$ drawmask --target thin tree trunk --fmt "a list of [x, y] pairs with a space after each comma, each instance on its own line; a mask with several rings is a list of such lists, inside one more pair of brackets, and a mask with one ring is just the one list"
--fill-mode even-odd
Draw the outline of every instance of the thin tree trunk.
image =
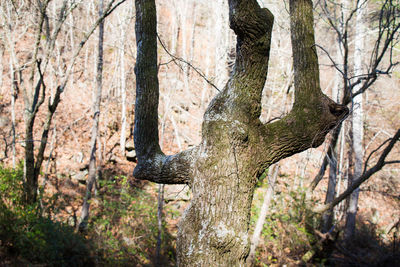
[[[75, 49], [74, 33], [73, 30], [75, 26], [73, 14], [72, 12], [70, 15], [69, 35], [70, 39], [70, 46], [72, 49], [73, 52]], [[74, 75], [72, 75], [71, 78], [71, 84], [74, 85]], [[74, 68], [72, 70], [74, 73]]]
[[[363, 145], [363, 95], [361, 94], [354, 97], [353, 101], [352, 131], [353, 133], [352, 143], [355, 158], [354, 165], [354, 173], [352, 177], [356, 178], [360, 177], [362, 173], [364, 152]], [[359, 1], [357, 8], [356, 26], [355, 45], [355, 52], [354, 56], [355, 60], [354, 66], [355, 72], [355, 76], [358, 76], [362, 74], [362, 62], [364, 46], [364, 35], [365, 33], [363, 19], [364, 19], [365, 7], [361, 5], [363, 1]], [[358, 205], [359, 187], [351, 194], [348, 207], [344, 234], [346, 239], [349, 240], [353, 237], [355, 232], [356, 218]], [[357, 85], [353, 90], [358, 91], [359, 87]]]
[[121, 43], [122, 48], [120, 51], [120, 61], [121, 67], [120, 71], [121, 71], [120, 75], [121, 85], [121, 116], [121, 128], [120, 145], [121, 153], [125, 153], [126, 132], [127, 125], [126, 106], [126, 83], [125, 62], [125, 47], [124, 47], [126, 31], [124, 29], [123, 32], [123, 36], [124, 36], [122, 44]]
[[0, 94], [3, 95], [4, 93], [3, 81], [4, 71], [4, 64], [3, 60], [4, 56], [4, 51], [1, 47], [0, 50], [0, 87], [1, 89]]
[[[329, 175], [328, 186], [325, 200], [325, 204], [332, 202], [336, 195], [337, 177], [338, 170], [337, 149], [337, 142], [339, 138], [342, 127], [338, 126], [338, 127], [333, 138], [335, 138], [334, 142], [331, 142], [331, 147], [329, 147], [331, 152], [328, 156], [329, 168]], [[342, 93], [341, 92], [343, 77], [339, 72], [336, 72], [334, 85], [332, 88], [332, 97], [335, 101], [339, 102], [341, 98]], [[334, 210], [332, 209], [325, 212], [322, 216], [322, 232], [328, 232], [332, 227], [334, 219]], [[342, 43], [338, 40], [336, 47], [336, 57], [339, 62], [343, 62], [342, 47]], [[344, 10], [343, 3], [340, 7], [340, 13], [343, 14]], [[343, 15], [339, 22], [343, 27]], [[343, 2], [348, 0], [342, 0]], [[341, 28], [341, 29], [343, 33], [343, 28]]]
[[[338, 127], [337, 131], [334, 138], [338, 139], [336, 141], [331, 143], [332, 147], [330, 147], [331, 153], [328, 158], [329, 166], [329, 175], [328, 186], [325, 200], [325, 204], [332, 202], [336, 195], [337, 179], [338, 168], [337, 151], [337, 141], [339, 138], [342, 127]], [[330, 209], [322, 215], [322, 232], [325, 233], [331, 230], [335, 218], [334, 210]], [[332, 88], [332, 99], [338, 102], [340, 101], [342, 93], [339, 91], [342, 87], [342, 83], [343, 79], [342, 75], [338, 72], [336, 72], [334, 85]], [[338, 40], [336, 44], [336, 57], [339, 62], [343, 62], [342, 49], [342, 43]], [[343, 15], [343, 2], [339, 11]], [[339, 22], [343, 27], [343, 16]], [[341, 28], [341, 29], [343, 33], [343, 28]], [[342, 0], [342, 1], [348, 1], [346, 0]]]
[[279, 164], [275, 164], [270, 167], [268, 175], [268, 188], [266, 193], [264, 197], [263, 203], [261, 207], [260, 214], [255, 227], [253, 235], [252, 235], [249, 255], [246, 262], [248, 266], [253, 266], [255, 258], [256, 249], [259, 243], [261, 234], [269, 208], [272, 198], [273, 200], [275, 182], [279, 171]]
[[[97, 88], [96, 92], [94, 96], [93, 111], [93, 122], [91, 140], [91, 144], [89, 166], [89, 171], [88, 175], [86, 193], [82, 207], [81, 216], [81, 221], [79, 225], [79, 231], [86, 231], [89, 215], [90, 201], [92, 197], [92, 192], [93, 186], [96, 182], [97, 171], [96, 160], [96, 150], [99, 131], [100, 105], [101, 103], [102, 85], [103, 57], [103, 49], [104, 27], [104, 21], [101, 21], [99, 25], [98, 53], [96, 84]], [[99, 0], [99, 17], [103, 16], [103, 0]]]
[[[205, 108], [205, 106], [208, 101], [208, 92], [210, 87], [208, 82], [205, 80], [203, 80], [203, 87], [201, 95], [201, 99], [200, 106], [201, 108]], [[204, 67], [205, 69], [205, 76], [208, 77], [209, 77], [210, 71], [210, 53], [206, 53], [204, 61], [205, 65]], [[208, 18], [207, 23], [207, 27], [206, 32], [209, 37], [211, 34], [210, 27], [211, 29], [212, 22], [210, 18]], [[210, 43], [210, 41], [205, 44], [208, 45], [210, 44]], [[209, 48], [210, 47], [206, 46], [207, 51]]]
[[56, 125], [54, 125], [52, 137], [52, 139], [50, 143], [50, 149], [49, 156], [45, 169], [44, 174], [44, 178], [41, 186], [41, 190], [44, 191], [48, 180], [49, 172], [51, 172], [51, 167], [49, 171], [49, 168], [50, 164], [53, 157], [54, 150], [56, 145], [57, 137], [57, 129]]
[[229, 52], [229, 43], [228, 19], [228, 11], [225, 7], [227, 6], [227, 0], [217, 0], [212, 2], [214, 6], [213, 9], [215, 12], [214, 16], [216, 19], [214, 26], [214, 32], [212, 36], [215, 38], [215, 55], [214, 59], [215, 65], [214, 75], [216, 80], [215, 81], [216, 86], [219, 88], [223, 87], [223, 84], [228, 80], [227, 56]]
[[[329, 176], [328, 187], [325, 200], [325, 204], [332, 202], [336, 195], [337, 171], [337, 155], [336, 150], [334, 147], [332, 150], [331, 157], [329, 160]], [[333, 222], [334, 218], [333, 209], [332, 209], [325, 212], [322, 217], [322, 230], [324, 233], [329, 231], [331, 229]]]
[[[180, 9], [181, 15], [181, 25], [182, 41], [182, 45], [181, 49], [182, 57], [184, 60], [188, 61], [188, 53], [187, 44], [188, 40], [187, 35], [188, 37], [187, 16], [187, 12], [189, 4], [189, 1], [183, 1], [183, 6], [181, 10]], [[188, 97], [192, 97], [189, 87], [189, 67], [187, 64], [183, 64], [182, 68], [183, 72], [184, 84], [184, 89]]]
[[126, 9], [123, 16], [119, 17], [118, 21], [120, 25], [119, 30], [119, 34], [120, 36], [118, 44], [120, 48], [118, 54], [119, 58], [118, 58], [117, 62], [119, 62], [120, 68], [120, 76], [119, 78], [120, 82], [121, 108], [121, 120], [120, 141], [120, 150], [123, 155], [125, 155], [126, 136], [127, 126], [127, 107], [126, 96], [127, 98], [126, 91], [126, 79], [125, 58], [126, 54], [125, 53], [125, 45], [127, 36], [127, 32], [131, 14], [132, 10], [132, 6], [130, 4]]
[[17, 79], [17, 74], [14, 69], [14, 67], [13, 60], [10, 60], [10, 76], [12, 80], [11, 91], [11, 126], [12, 146], [12, 165], [14, 169], [16, 166], [16, 123], [15, 108], [15, 104], [17, 96], [18, 87], [17, 86], [18, 82]]
[[16, 54], [15, 48], [15, 44], [17, 40], [15, 40], [14, 31], [15, 27], [11, 21], [11, 12], [12, 8], [9, 1], [7, 1], [2, 10], [4, 20], [7, 21], [8, 27], [4, 27], [8, 30], [5, 32], [5, 36], [8, 42], [8, 47], [10, 56], [9, 65], [9, 70], [11, 83], [11, 124], [12, 146], [12, 165], [14, 169], [16, 166], [16, 126], [15, 107], [15, 103], [18, 93], [18, 85], [22, 80], [21, 71], [17, 69], [18, 65], [18, 60]]
[[158, 197], [158, 207], [157, 212], [158, 230], [156, 247], [155, 266], [162, 266], [161, 259], [161, 251], [162, 237], [162, 233], [163, 227], [162, 229], [163, 218], [163, 214], [164, 194], [164, 184], [159, 184]]
[[197, 20], [197, 10], [196, 1], [193, 2], [192, 11], [192, 19], [191, 30], [190, 47], [190, 51], [189, 62], [193, 62], [194, 56], [194, 52], [196, 37], [196, 32], [197, 24], [196, 26]]
[[[341, 131], [340, 138], [340, 154], [338, 166], [337, 185], [336, 195], [335, 198], [338, 197], [341, 192], [341, 188], [343, 183], [346, 181], [346, 177], [343, 173], [344, 158], [345, 138], [344, 134], [345, 132], [345, 124], [343, 124], [343, 127]], [[336, 217], [339, 222], [342, 217], [343, 217], [343, 213], [341, 208], [341, 204], [340, 206], [335, 207], [334, 213], [335, 219]]]
[[[25, 192], [25, 202], [28, 204], [32, 204], [36, 202], [37, 198], [38, 180], [39, 170], [35, 168], [34, 143], [34, 124], [39, 107], [43, 104], [46, 90], [40, 68], [41, 63], [38, 60], [38, 52], [40, 44], [40, 40], [42, 35], [42, 29], [44, 22], [46, 9], [49, 1], [46, 2], [39, 6], [40, 11], [38, 15], [38, 24], [33, 55], [33, 60], [37, 62], [31, 67], [31, 71], [29, 79], [30, 83], [30, 89], [23, 85], [24, 102], [25, 144], [24, 180]], [[35, 76], [36, 72], [39, 72], [40, 78], [35, 84]]]

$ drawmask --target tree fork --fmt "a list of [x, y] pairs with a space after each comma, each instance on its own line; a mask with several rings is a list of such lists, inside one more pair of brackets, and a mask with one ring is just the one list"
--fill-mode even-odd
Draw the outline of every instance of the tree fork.
[[136, 0], [136, 23], [135, 27], [137, 39], [136, 88], [135, 125], [134, 139], [139, 162], [134, 171], [134, 177], [160, 183], [186, 183], [191, 187], [193, 194], [191, 203], [180, 222], [177, 243], [178, 266], [244, 266], [249, 250], [248, 231], [249, 227], [251, 203], [257, 179], [262, 172], [273, 163], [309, 148], [320, 145], [329, 131], [349, 113], [347, 108], [332, 101], [321, 92], [319, 81], [318, 59], [315, 51], [312, 9], [312, 0], [294, 0], [290, 1], [296, 96], [295, 104], [291, 112], [284, 118], [279, 121], [263, 125], [259, 119], [261, 111], [261, 97], [267, 75], [273, 19], [273, 15], [266, 9], [261, 9], [256, 0], [229, 0], [230, 26], [237, 34], [237, 48], [234, 72], [224, 88], [211, 102], [204, 115], [201, 143], [194, 148], [168, 157], [162, 152], [158, 142], [158, 115], [157, 111], [159, 90], [157, 74], [156, 11], [155, 0]]

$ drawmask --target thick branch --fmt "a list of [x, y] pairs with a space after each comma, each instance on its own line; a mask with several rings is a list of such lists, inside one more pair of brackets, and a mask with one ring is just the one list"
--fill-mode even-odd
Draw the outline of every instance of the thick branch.
[[148, 0], [137, 1], [136, 2], [136, 21], [137, 57], [135, 69], [136, 79], [136, 94], [135, 117], [135, 147], [139, 160], [143, 160], [149, 156], [156, 154], [162, 154], [159, 144], [158, 127], [158, 112], [159, 90], [157, 60], [156, 19], [156, 9], [154, 1]]
[[315, 46], [313, 12], [312, 1], [308, 0], [290, 0], [290, 14], [291, 36], [294, 67], [295, 95], [295, 106], [299, 105], [303, 106], [307, 103], [319, 101], [319, 98], [322, 93], [320, 89], [318, 57]]
[[156, 7], [154, 0], [136, 0], [136, 23], [135, 27], [137, 44], [137, 59], [135, 68], [136, 80], [135, 130], [134, 131], [134, 138], [135, 148], [138, 159], [138, 164], [135, 169], [133, 175], [139, 179], [145, 179], [156, 182], [173, 184], [180, 183], [189, 183], [191, 174], [190, 167], [192, 160], [192, 149], [173, 156], [166, 156], [161, 150], [159, 145], [158, 126], [158, 111], [159, 91], [157, 57]]
[[[231, 30], [234, 30], [237, 36], [236, 59], [233, 74], [222, 93], [218, 95], [210, 106], [206, 116], [208, 118], [208, 113], [224, 113], [236, 120], [243, 122], [247, 124], [249, 121], [258, 119], [261, 113], [261, 98], [267, 75], [273, 22], [274, 18], [271, 12], [267, 9], [262, 9], [258, 4], [256, 0], [229, 0], [229, 17]], [[220, 108], [223, 104], [224, 108]]]
[[337, 104], [322, 93], [320, 88], [318, 59], [315, 49], [315, 45], [312, 13], [313, 9], [311, 0], [290, 0], [291, 33], [294, 71], [295, 95], [295, 102], [292, 111], [285, 117], [282, 120], [266, 125], [262, 132], [264, 146], [268, 149], [262, 153], [264, 162], [271, 164], [281, 159], [303, 151], [309, 148], [319, 146], [324, 140], [327, 133], [341, 122], [348, 115], [348, 109], [343, 105]]

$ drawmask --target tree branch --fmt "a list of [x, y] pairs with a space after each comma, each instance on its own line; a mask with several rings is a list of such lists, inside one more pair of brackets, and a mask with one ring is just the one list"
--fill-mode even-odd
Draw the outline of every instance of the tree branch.
[[57, 87], [55, 95], [53, 100], [52, 103], [50, 98], [49, 100], [48, 107], [48, 111], [45, 123], [44, 123], [42, 135], [40, 142], [40, 145], [35, 164], [35, 171], [38, 175], [44, 159], [44, 155], [45, 149], [47, 144], [48, 136], [50, 129], [51, 122], [57, 107], [60, 102], [60, 98], [62, 91], [63, 93], [63, 88], [59, 87]]
[[340, 196], [334, 199], [331, 203], [319, 206], [313, 209], [314, 212], [321, 213], [331, 209], [345, 199], [356, 189], [363, 183], [367, 180], [374, 174], [383, 168], [387, 164], [399, 163], [400, 161], [384, 161], [393, 148], [396, 142], [398, 142], [400, 137], [400, 128], [398, 130], [384, 150], [379, 158], [377, 163], [372, 167], [366, 171], [358, 178], [354, 181], [352, 185], [347, 188]]
[[265, 125], [264, 134], [264, 146], [270, 148], [263, 153], [263, 157], [273, 163], [281, 159], [303, 151], [309, 148], [319, 146], [324, 140], [327, 133], [339, 124], [347, 115], [349, 111], [346, 106], [337, 104], [322, 93], [320, 88], [318, 59], [315, 47], [313, 20], [313, 12], [312, 1], [308, 0], [290, 0], [291, 36], [293, 57], [295, 92], [295, 102], [291, 112], [280, 121]]
[[191, 68], [199, 75], [210, 85], [215, 88], [219, 93], [220, 91], [220, 89], [213, 83], [208, 79], [202, 71], [195, 67], [189, 62], [185, 60], [182, 58], [176, 56], [169, 52], [169, 51], [166, 46], [163, 42], [158, 34], [157, 33], [157, 37], [161, 45], [166, 53], [171, 57], [173, 62], [182, 69], [181, 66], [176, 63], [176, 61], [182, 62], [186, 64]]
[[335, 129], [333, 134], [327, 151], [318, 173], [310, 184], [309, 186], [311, 191], [313, 191], [322, 179], [325, 173], [327, 165], [332, 157], [332, 152], [333, 152], [339, 138], [339, 135], [341, 130], [342, 124], [340, 123]]
[[146, 179], [154, 182], [168, 184], [186, 184], [190, 182], [192, 176], [191, 165], [193, 161], [193, 153], [195, 149], [188, 150], [172, 156], [166, 156], [161, 150], [159, 145], [158, 124], [158, 113], [159, 91], [157, 57], [156, 7], [154, 0], [135, 0], [136, 12], [136, 23], [135, 27], [137, 44], [137, 57], [135, 69], [136, 79], [136, 93], [135, 116], [134, 141], [138, 160], [138, 164], [134, 170], [133, 174], [135, 178], [142, 179]]
[[[322, 7], [326, 16], [327, 16], [331, 26], [337, 33], [339, 41], [344, 47], [345, 52], [343, 60], [343, 70], [340, 70], [337, 65], [326, 50], [319, 46], [318, 47], [324, 51], [334, 65], [335, 68], [340, 72], [343, 77], [344, 83], [344, 94], [341, 103], [347, 105], [351, 103], [354, 97], [365, 92], [378, 78], [381, 75], [389, 75], [394, 66], [395, 66], [400, 62], [393, 62], [392, 47], [393, 42], [398, 39], [398, 34], [400, 30], [400, 24], [396, 23], [395, 19], [396, 15], [392, 1], [385, 1], [385, 2], [379, 12], [379, 28], [378, 36], [375, 42], [373, 50], [371, 54], [370, 66], [368, 72], [359, 76], [348, 77], [348, 72], [348, 34], [347, 34], [350, 21], [356, 12], [357, 8], [352, 9], [350, 14], [346, 20], [344, 25], [343, 34], [339, 29], [331, 17], [326, 6], [326, 1], [323, 1], [326, 7]], [[319, 172], [310, 185], [313, 190], [322, 178], [325, 172], [329, 157], [330, 148], [324, 158], [324, 160]], [[390, 52], [389, 59], [389, 64], [386, 68], [380, 67], [385, 54], [389, 51]], [[361, 84], [360, 88], [356, 92], [352, 92], [355, 87]], [[335, 146], [335, 139], [332, 139], [329, 146]], [[363, 0], [362, 5], [365, 5], [367, 1]], [[381, 71], [382, 68], [386, 70]]]
[[[40, 65], [41, 65], [41, 61], [39, 60], [37, 60], [37, 67], [39, 75], [40, 76], [36, 86], [35, 89], [32, 103], [31, 112], [31, 116], [34, 117], [35, 117], [41, 105], [44, 103], [46, 86], [45, 85], [43, 76]], [[39, 100], [39, 95], [42, 88], [42, 94], [41, 96]]]

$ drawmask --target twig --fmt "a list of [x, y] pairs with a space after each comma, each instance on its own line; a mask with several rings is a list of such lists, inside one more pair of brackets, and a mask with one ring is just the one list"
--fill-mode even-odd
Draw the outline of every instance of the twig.
[[180, 65], [176, 63], [176, 60], [186, 64], [191, 68], [199, 75], [209, 84], [213, 87], [219, 92], [221, 92], [219, 88], [213, 83], [208, 79], [202, 71], [195, 67], [189, 62], [181, 58], [176, 56], [169, 52], [165, 45], [158, 34], [157, 33], [157, 37], [161, 45], [167, 54], [173, 59], [169, 61], [170, 62], [159, 64], [161, 65], [165, 65], [171, 62], [171, 61], [173, 62], [182, 69]]

